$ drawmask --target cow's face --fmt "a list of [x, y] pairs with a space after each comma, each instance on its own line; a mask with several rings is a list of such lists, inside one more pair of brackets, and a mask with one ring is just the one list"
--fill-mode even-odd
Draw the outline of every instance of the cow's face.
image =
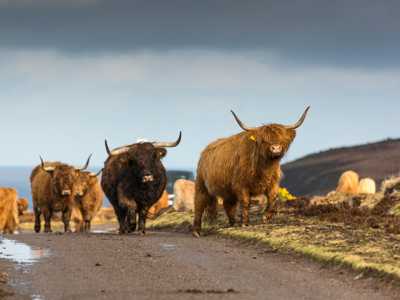
[[296, 135], [296, 131], [293, 129], [288, 129], [281, 125], [275, 124], [271, 125], [268, 125], [261, 127], [253, 132], [249, 132], [249, 139], [254, 141], [260, 149], [260, 155], [270, 159], [281, 159], [285, 155], [288, 150], [290, 145], [293, 141]]
[[158, 169], [158, 167], [161, 163], [161, 159], [166, 156], [167, 152], [166, 148], [157, 148], [151, 143], [139, 143], [141, 144], [136, 144], [129, 149], [127, 157], [129, 166], [137, 180], [143, 184], [152, 183], [155, 179], [155, 173]]
[[71, 204], [76, 193], [75, 185], [76, 177], [76, 170], [72, 167], [66, 166], [62, 166], [56, 168], [50, 172], [52, 177], [51, 179], [52, 191], [54, 196], [52, 205], [54, 210], [57, 211], [63, 210], [67, 205]]
[[79, 171], [75, 185], [76, 197], [81, 198], [86, 195], [89, 190], [96, 184], [98, 183], [97, 174], [91, 173], [93, 172], [83, 171]]
[[255, 156], [259, 156], [271, 159], [281, 159], [288, 150], [296, 135], [296, 129], [302, 125], [306, 117], [310, 106], [304, 112], [300, 118], [295, 124], [289, 125], [272, 124], [259, 127], [250, 127], [244, 124], [232, 110], [232, 113], [237, 123], [246, 133], [246, 137], [256, 145], [254, 153]]

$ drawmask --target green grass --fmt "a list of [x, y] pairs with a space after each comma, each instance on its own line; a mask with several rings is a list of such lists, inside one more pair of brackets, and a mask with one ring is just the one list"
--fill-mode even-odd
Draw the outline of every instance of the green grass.
[[[225, 216], [220, 215], [216, 224], [212, 225], [206, 224], [203, 229], [203, 234], [208, 234], [261, 244], [279, 251], [296, 253], [313, 259], [321, 263], [345, 266], [362, 273], [400, 280], [400, 234], [388, 234], [384, 230], [368, 228], [355, 228], [339, 223], [331, 223], [322, 221], [316, 218], [308, 218], [281, 214], [273, 219], [271, 223], [265, 225], [257, 224], [247, 227], [239, 227], [227, 228]], [[184, 231], [189, 232], [192, 221], [192, 214], [186, 213], [170, 212], [149, 223], [150, 228], [160, 230]]]

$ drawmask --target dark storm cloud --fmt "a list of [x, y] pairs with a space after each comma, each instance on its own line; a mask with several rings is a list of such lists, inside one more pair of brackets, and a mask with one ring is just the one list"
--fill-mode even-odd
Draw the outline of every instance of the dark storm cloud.
[[289, 62], [387, 67], [399, 65], [398, 53], [400, 49], [400, 1], [343, 0], [337, 1], [308, 0], [300, 1], [286, 1], [280, 0], [266, 1], [221, 0], [215, 1], [205, 0], [199, 1], [177, 0], [161, 1], [105, 0], [101, 1], [89, 0], [84, 1], [72, 0], [66, 1], [24, 0], [0, 1], [0, 46], [6, 47], [39, 48], [54, 48], [71, 53], [100, 51], [98, 52], [141, 50], [145, 49], [160, 50], [183, 48], [207, 48], [229, 50], [261, 50], [276, 52]]

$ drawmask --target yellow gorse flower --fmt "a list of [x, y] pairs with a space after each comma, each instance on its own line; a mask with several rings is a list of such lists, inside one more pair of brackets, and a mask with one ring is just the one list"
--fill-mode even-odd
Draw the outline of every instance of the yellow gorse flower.
[[283, 201], [291, 201], [296, 200], [296, 197], [289, 192], [286, 188], [282, 188], [282, 186], [279, 190], [278, 197]]

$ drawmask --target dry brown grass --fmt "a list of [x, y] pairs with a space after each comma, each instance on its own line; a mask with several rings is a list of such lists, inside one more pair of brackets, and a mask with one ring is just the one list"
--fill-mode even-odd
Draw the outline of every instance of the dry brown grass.
[[[309, 205], [310, 199], [301, 199], [295, 204], [290, 202], [289, 207], [282, 208], [279, 214], [273, 218], [269, 224], [261, 224], [258, 211], [253, 211], [252, 218], [252, 225], [248, 227], [238, 227], [228, 228], [226, 218], [220, 210], [218, 220], [214, 225], [206, 223], [203, 231], [205, 235], [214, 234], [225, 237], [239, 239], [261, 243], [278, 250], [298, 253], [314, 259], [324, 263], [337, 264], [349, 267], [360, 272], [394, 278], [400, 281], [400, 223], [398, 218], [389, 216], [388, 212], [392, 209], [393, 205], [400, 202], [400, 198], [382, 199], [372, 209], [360, 208], [361, 200], [352, 207], [347, 203], [351, 202], [345, 196], [346, 201], [323, 205], [313, 207]], [[191, 232], [192, 214], [171, 212], [150, 223], [153, 229]], [[371, 200], [366, 194], [363, 199]]]

